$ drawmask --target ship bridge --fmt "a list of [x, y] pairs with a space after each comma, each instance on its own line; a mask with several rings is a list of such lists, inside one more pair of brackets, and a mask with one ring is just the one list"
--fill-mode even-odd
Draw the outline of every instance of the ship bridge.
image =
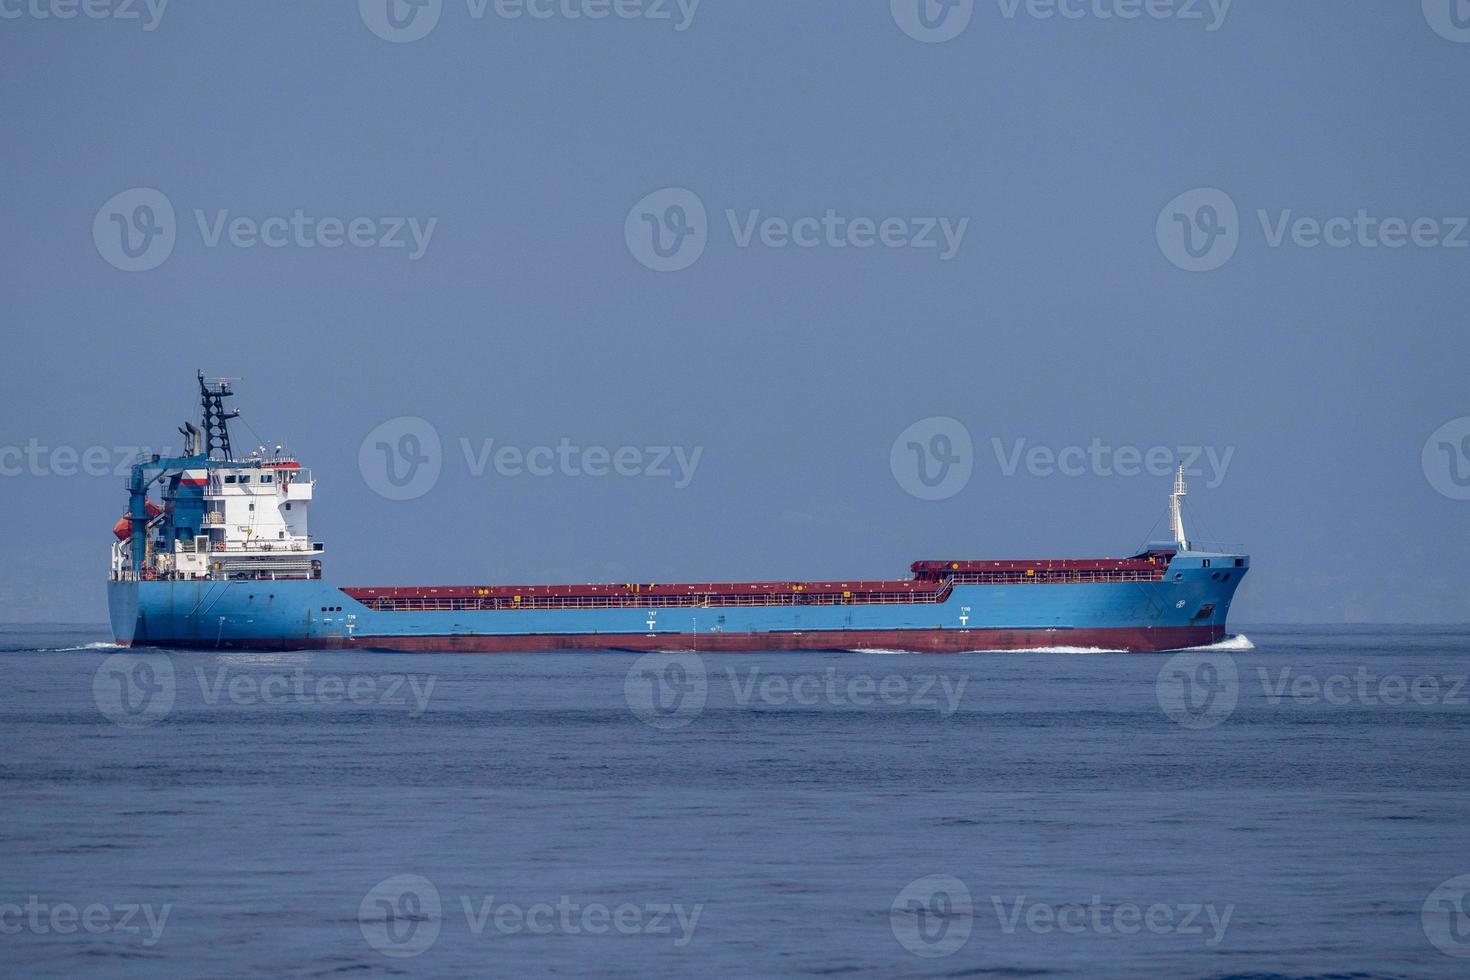
[[[203, 428], [187, 423], [179, 429], [186, 441], [183, 456], [144, 456], [135, 461], [129, 485], [130, 509], [114, 528], [113, 579], [173, 579], [320, 578], [323, 544], [310, 538], [307, 513], [315, 491], [311, 472], [279, 447], [272, 453], [261, 447], [242, 459], [234, 459], [226, 423], [239, 412], [223, 410], [223, 399], [231, 394], [227, 381], [208, 382], [200, 375]], [[149, 498], [156, 484], [161, 504]]]

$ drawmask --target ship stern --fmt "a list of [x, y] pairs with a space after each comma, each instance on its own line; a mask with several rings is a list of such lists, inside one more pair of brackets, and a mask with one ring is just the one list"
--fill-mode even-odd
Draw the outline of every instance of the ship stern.
[[140, 583], [133, 581], [120, 581], [114, 580], [108, 582], [108, 600], [109, 618], [114, 640], [118, 645], [126, 647], [134, 645], [139, 619], [139, 595]]

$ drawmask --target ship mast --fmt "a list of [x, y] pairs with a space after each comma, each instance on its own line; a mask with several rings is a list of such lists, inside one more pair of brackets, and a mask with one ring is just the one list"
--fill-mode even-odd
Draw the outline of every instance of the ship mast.
[[1187, 494], [1187, 487], [1184, 477], [1184, 467], [1180, 466], [1177, 472], [1173, 490], [1170, 497], [1169, 514], [1170, 530], [1175, 542], [1181, 551], [1189, 551], [1189, 544], [1185, 530], [1182, 512], [1182, 505], [1183, 499]]
[[214, 459], [217, 450], [225, 461], [233, 461], [227, 422], [239, 416], [239, 409], [226, 410], [222, 407], [224, 399], [233, 395], [228, 378], [222, 378], [210, 384], [201, 371], [197, 374], [203, 411], [203, 430], [202, 451], [207, 458]]

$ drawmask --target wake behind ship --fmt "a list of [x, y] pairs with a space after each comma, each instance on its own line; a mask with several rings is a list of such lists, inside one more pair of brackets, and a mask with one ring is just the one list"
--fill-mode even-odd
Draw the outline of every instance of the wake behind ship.
[[937, 560], [914, 562], [908, 579], [641, 584], [336, 587], [323, 579], [323, 544], [310, 538], [306, 516], [315, 494], [311, 474], [291, 455], [259, 449], [240, 460], [233, 455], [224, 400], [233, 394], [228, 382], [198, 377], [203, 427], [185, 423], [183, 456], [141, 456], [131, 468], [128, 511], [115, 527], [108, 594], [111, 624], [118, 644], [159, 647], [281, 649], [336, 648], [481, 652], [561, 650], [717, 651], [890, 649], [919, 652], [1031, 649], [1062, 646], [1131, 651], [1161, 651], [1209, 644], [1224, 639], [1230, 600], [1249, 566], [1248, 555], [1191, 549], [1180, 508], [1186, 489], [1181, 470], [1169, 500], [1170, 539], [1125, 559]]

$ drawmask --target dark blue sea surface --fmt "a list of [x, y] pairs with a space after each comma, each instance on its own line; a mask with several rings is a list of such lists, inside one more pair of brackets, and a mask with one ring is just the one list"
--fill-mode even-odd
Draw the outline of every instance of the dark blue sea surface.
[[1175, 656], [1077, 652], [1007, 654], [465, 655], [118, 651], [98, 626], [0, 628], [0, 974], [33, 977], [360, 976], [1343, 977], [1467, 977], [1470, 968], [1470, 628], [1242, 628], [1248, 639]]

